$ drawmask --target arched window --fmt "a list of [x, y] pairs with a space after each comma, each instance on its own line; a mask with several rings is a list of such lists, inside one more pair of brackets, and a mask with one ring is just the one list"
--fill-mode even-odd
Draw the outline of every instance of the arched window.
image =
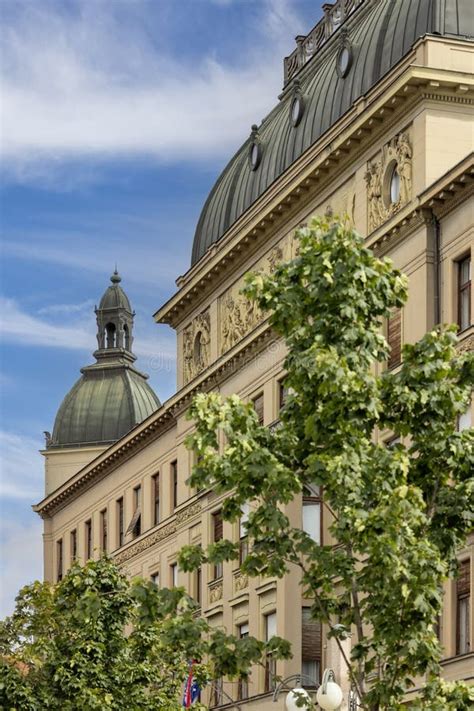
[[105, 328], [106, 336], [106, 348], [116, 348], [116, 326], [112, 323], [108, 323]]
[[124, 346], [126, 350], [130, 350], [130, 334], [128, 326], [126, 324], [123, 326], [124, 340]]

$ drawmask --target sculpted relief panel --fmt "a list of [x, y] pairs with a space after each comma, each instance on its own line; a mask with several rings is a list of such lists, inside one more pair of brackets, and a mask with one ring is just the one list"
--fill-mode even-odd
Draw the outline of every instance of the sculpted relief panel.
[[194, 318], [192, 322], [184, 329], [183, 336], [183, 363], [184, 383], [186, 384], [210, 365], [210, 317], [209, 308], [203, 312]]
[[[264, 315], [254, 302], [250, 301], [240, 292], [244, 284], [244, 280], [240, 279], [219, 298], [219, 351], [221, 355], [230, 349], [257, 326], [263, 320]], [[265, 273], [271, 273], [279, 263], [294, 256], [295, 242], [292, 236], [287, 236], [257, 263], [250, 271]]]
[[367, 164], [367, 171], [365, 176], [367, 187], [368, 215], [368, 232], [370, 233], [394, 214], [404, 205], [410, 201], [412, 190], [412, 149], [409, 131], [403, 131], [394, 137], [383, 147], [381, 152]]

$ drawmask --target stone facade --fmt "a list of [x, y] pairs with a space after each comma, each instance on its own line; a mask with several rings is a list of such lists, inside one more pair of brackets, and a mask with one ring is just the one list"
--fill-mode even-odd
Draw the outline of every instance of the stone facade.
[[[474, 249], [472, 157], [471, 108], [473, 88], [464, 91], [470, 66], [470, 46], [444, 38], [426, 37], [416, 47], [409, 62], [396, 67], [390, 81], [377, 86], [314, 145], [234, 224], [218, 244], [180, 280], [178, 293], [156, 315], [157, 320], [171, 324], [178, 332], [181, 389], [155, 414], [88, 464], [63, 454], [54, 463], [47, 452], [47, 467], [64, 468], [69, 476], [35, 508], [45, 519], [45, 578], [56, 579], [56, 541], [64, 540], [64, 562], [70, 564], [70, 531], [78, 530], [78, 558], [85, 559], [84, 523], [92, 519], [95, 556], [100, 554], [100, 511], [108, 511], [109, 550], [131, 575], [159, 575], [161, 585], [170, 585], [178, 550], [188, 542], [207, 544], [212, 541], [212, 515], [222, 507], [222, 498], [212, 491], [195, 492], [186, 484], [194, 461], [183, 443], [192, 426], [185, 416], [192, 395], [202, 388], [217, 388], [223, 396], [237, 393], [246, 400], [263, 395], [265, 426], [278, 419], [278, 388], [283, 374], [284, 348], [270, 331], [263, 315], [240, 294], [248, 270], [270, 272], [280, 261], [295, 256], [294, 231], [315, 213], [346, 212], [372, 249], [391, 258], [409, 277], [409, 298], [403, 313], [403, 341], [414, 342], [439, 321], [450, 322], [457, 320], [458, 261]], [[277, 664], [277, 673], [284, 678], [302, 671], [302, 600], [297, 571], [281, 580], [249, 579], [238, 571], [238, 563], [224, 563], [222, 577], [215, 581], [210, 565], [202, 569], [201, 611], [211, 624], [235, 633], [240, 625], [248, 624], [250, 634], [263, 639], [266, 615], [276, 613], [277, 634], [292, 641], [294, 658]], [[474, 652], [458, 655], [456, 643], [456, 595], [453, 580], [445, 584], [445, 609], [440, 632], [444, 650], [443, 672], [448, 679], [466, 678], [472, 671]], [[133, 487], [143, 487], [142, 535], [119, 545], [117, 501], [123, 499], [126, 528], [133, 514]], [[265, 693], [263, 669], [256, 665], [250, 677], [250, 700], [236, 702], [242, 710], [268, 711], [276, 709], [271, 693]], [[348, 685], [340, 655], [324, 629], [320, 667], [332, 666], [347, 693]], [[153, 476], [160, 474], [160, 518], [156, 522], [152, 494]], [[294, 525], [302, 525], [301, 501], [294, 500], [285, 511]], [[460, 333], [460, 351], [474, 349], [474, 326]], [[461, 560], [470, 560], [474, 577], [474, 536], [459, 554]], [[179, 570], [177, 581], [193, 594], [193, 576]], [[239, 540], [238, 525], [224, 522], [224, 537]], [[399, 178], [390, 202], [388, 179], [396, 165]], [[225, 680], [226, 699], [237, 699], [237, 683]], [[471, 650], [474, 644], [474, 597], [471, 593]], [[332, 543], [324, 515], [322, 543]], [[178, 470], [177, 498], [174, 502], [172, 472]], [[375, 436], [383, 441], [390, 433], [379, 432]]]

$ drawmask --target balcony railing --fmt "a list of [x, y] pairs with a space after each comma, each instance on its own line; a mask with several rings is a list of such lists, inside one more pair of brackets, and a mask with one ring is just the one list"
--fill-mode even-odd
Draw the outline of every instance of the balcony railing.
[[365, 0], [338, 0], [334, 3], [324, 3], [323, 8], [324, 16], [306, 36], [300, 35], [296, 37], [297, 48], [288, 56], [284, 60], [284, 84], [286, 85], [297, 73], [319, 50], [341, 26], [353, 12], [361, 6]]

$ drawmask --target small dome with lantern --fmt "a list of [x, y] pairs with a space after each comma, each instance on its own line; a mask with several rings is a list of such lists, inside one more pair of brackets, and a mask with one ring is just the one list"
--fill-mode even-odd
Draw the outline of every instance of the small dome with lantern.
[[97, 363], [81, 368], [82, 375], [63, 400], [56, 417], [52, 435], [47, 444], [47, 449], [79, 447], [112, 444], [158, 409], [161, 403], [147, 381], [148, 376], [136, 369], [133, 364], [136, 358], [132, 351], [134, 314], [127, 296], [120, 285], [121, 279], [116, 269], [111, 277], [111, 282], [96, 309], [98, 347], [94, 354]]

